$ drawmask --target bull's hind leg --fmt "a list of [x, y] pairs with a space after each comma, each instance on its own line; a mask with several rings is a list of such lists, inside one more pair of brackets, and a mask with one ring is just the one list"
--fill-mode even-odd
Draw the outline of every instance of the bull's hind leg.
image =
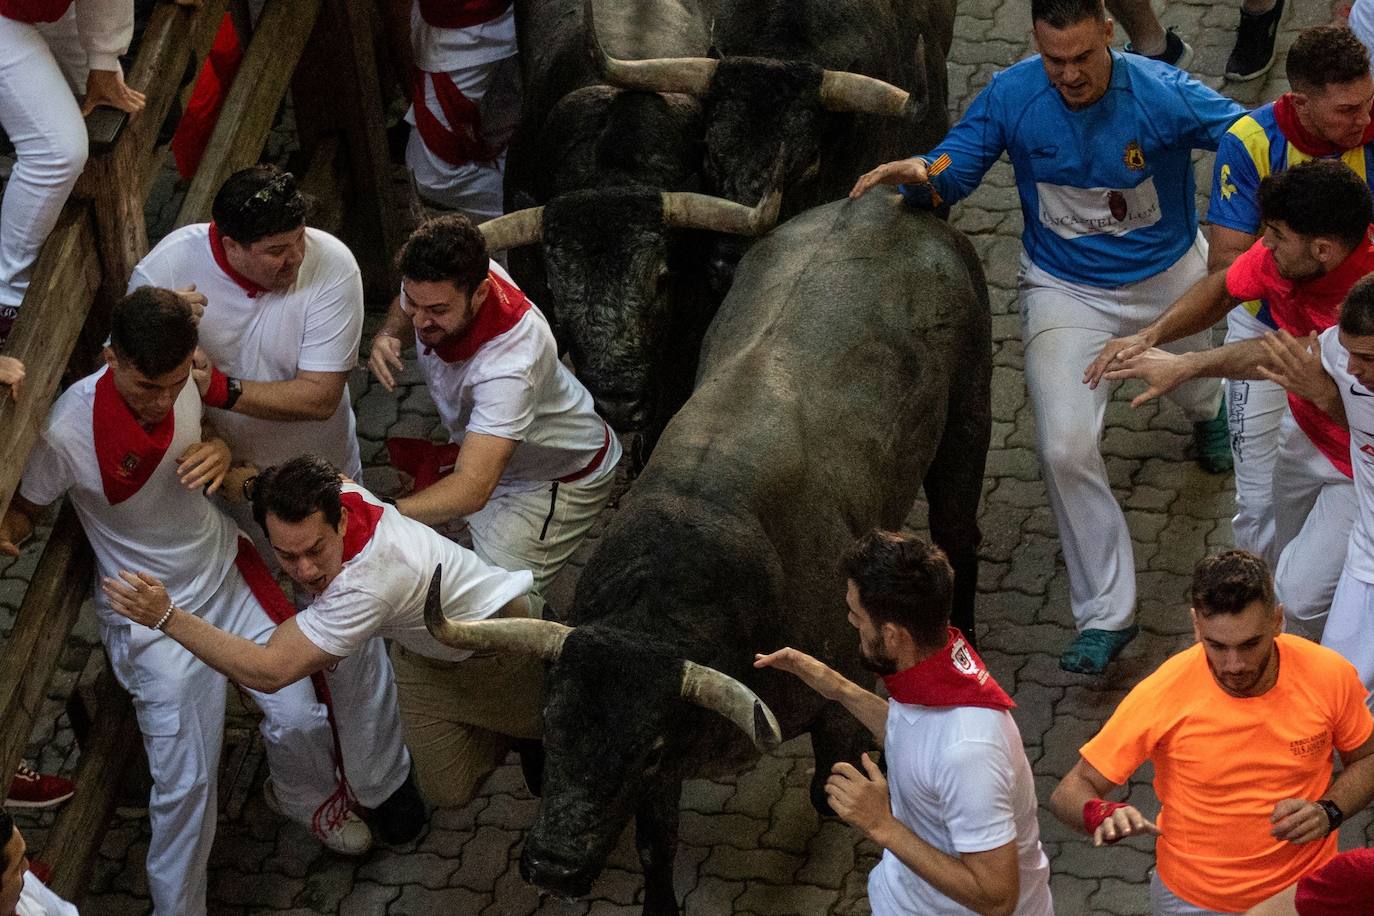
[[679, 813], [682, 783], [676, 782], [660, 791], [650, 791], [636, 811], [636, 846], [643, 872], [645, 885], [643, 916], [679, 916], [680, 911], [674, 887], [674, 862], [678, 845]]
[[862, 769], [860, 757], [863, 752], [877, 747], [878, 743], [858, 721], [838, 704], [831, 703], [826, 706], [813, 723], [810, 730], [815, 766], [810, 788], [810, 796], [813, 807], [821, 816], [834, 816], [825, 793], [825, 784], [836, 762], [846, 761]]

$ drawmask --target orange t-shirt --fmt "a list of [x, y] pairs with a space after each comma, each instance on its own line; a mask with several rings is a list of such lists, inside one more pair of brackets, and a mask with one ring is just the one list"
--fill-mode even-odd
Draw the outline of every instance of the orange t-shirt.
[[1111, 781], [1122, 785], [1147, 758], [1155, 765], [1154, 787], [1162, 805], [1156, 822], [1162, 833], [1156, 843], [1157, 869], [1163, 883], [1181, 899], [1204, 908], [1229, 912], [1246, 910], [1328, 861], [1336, 853], [1337, 836], [1298, 846], [1270, 836], [1273, 807], [1286, 798], [1319, 799], [1328, 790], [1332, 773], [1332, 748], [1344, 752], [1361, 746], [1374, 732], [1374, 718], [1365, 704], [1366, 692], [1353, 666], [1335, 651], [1287, 634], [1277, 637], [1280, 667], [1276, 685], [1260, 697], [1238, 698], [1225, 693], [1214, 681], [1200, 644], [1169, 659], [1131, 691], [1098, 734], [1080, 749], [1083, 758]]

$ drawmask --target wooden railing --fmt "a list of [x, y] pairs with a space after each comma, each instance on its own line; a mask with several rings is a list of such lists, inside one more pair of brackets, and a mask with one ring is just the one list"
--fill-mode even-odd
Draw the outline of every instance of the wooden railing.
[[[83, 375], [93, 370], [108, 329], [109, 310], [123, 293], [133, 267], [150, 249], [144, 211], [163, 156], [155, 147], [158, 131], [178, 94], [186, 67], [194, 61], [198, 73], [227, 9], [238, 23], [248, 21], [240, 0], [207, 0], [195, 10], [168, 3], [158, 6], [142, 38], [127, 82], [147, 95], [145, 112], [125, 125], [109, 149], [93, 156], [41, 253], [12, 334], [0, 352], [22, 359], [28, 372], [20, 400], [0, 399], [0, 514], [8, 507], [64, 374]], [[309, 170], [301, 183], [319, 199], [316, 222], [335, 232], [348, 224], [368, 288], [378, 299], [394, 288], [388, 260], [398, 241], [398, 209], [393, 206], [373, 39], [374, 9], [359, 0], [269, 0], [246, 48], [243, 61], [177, 217], [176, 225], [205, 220], [218, 185], [233, 171], [258, 161], [283, 99], [291, 90]], [[0, 652], [0, 774], [11, 774], [24, 753], [68, 637], [93, 583], [94, 560], [73, 509], [62, 505], [9, 635]], [[54, 850], [52, 887], [65, 898], [78, 899], [89, 885], [92, 862], [111, 814], [126, 762], [136, 758], [138, 735], [129, 699], [105, 670], [78, 691], [95, 697], [98, 707], [81, 717], [93, 724], [82, 743], [75, 798], [62, 809], [45, 845]]]

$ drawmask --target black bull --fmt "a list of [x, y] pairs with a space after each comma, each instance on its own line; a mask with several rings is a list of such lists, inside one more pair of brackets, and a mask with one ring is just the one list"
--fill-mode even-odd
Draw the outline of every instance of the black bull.
[[[900, 528], [924, 484], [933, 538], [948, 552], [957, 574], [955, 621], [971, 632], [976, 581], [977, 512], [989, 435], [990, 320], [983, 274], [969, 242], [932, 215], [910, 212], [892, 192], [872, 192], [860, 201], [829, 204], [797, 217], [764, 238], [746, 257], [703, 346], [696, 390], [672, 423], [581, 575], [566, 629], [550, 622], [523, 621], [531, 639], [494, 644], [490, 624], [438, 624], [435, 634], [451, 644], [541, 653], [549, 660], [544, 801], [524, 847], [521, 871], [536, 885], [566, 895], [586, 894], [632, 814], [646, 883], [645, 913], [677, 913], [672, 876], [681, 785], [684, 778], [735, 770], [772, 741], [762, 708], [740, 681], [775, 711], [783, 739], [810, 731], [816, 758], [811, 800], [824, 811], [823, 782], [835, 761], [855, 759], [872, 742], [855, 720], [787, 674], [752, 669], [754, 653], [795, 645], [863, 684], [857, 635], [847, 622], [838, 557], [857, 534], [873, 527]], [[733, 700], [712, 702], [687, 684], [703, 669], [737, 688]]]

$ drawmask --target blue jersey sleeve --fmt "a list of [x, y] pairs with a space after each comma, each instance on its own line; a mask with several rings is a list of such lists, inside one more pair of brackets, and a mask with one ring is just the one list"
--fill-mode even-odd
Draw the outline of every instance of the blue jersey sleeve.
[[1163, 75], [1160, 81], [1165, 92], [1173, 97], [1163, 99], [1164, 104], [1152, 113], [1161, 127], [1167, 127], [1172, 135], [1173, 145], [1178, 148], [1217, 150], [1229, 127], [1247, 111], [1244, 107], [1194, 79], [1185, 72], [1169, 67], [1170, 72]]
[[1219, 147], [1214, 167], [1214, 175], [1207, 215], [1209, 223], [1253, 235], [1259, 231], [1261, 221], [1258, 203], [1259, 174], [1252, 154], [1239, 137], [1229, 132]]
[[[944, 153], [950, 157], [950, 166], [931, 181], [946, 204], [952, 204], [972, 193], [1006, 148], [1006, 117], [999, 109], [999, 75], [994, 75], [992, 81], [973, 101], [963, 116], [935, 148], [921, 157], [931, 163]], [[902, 185], [898, 189], [910, 200], [920, 203], [921, 194]]]

